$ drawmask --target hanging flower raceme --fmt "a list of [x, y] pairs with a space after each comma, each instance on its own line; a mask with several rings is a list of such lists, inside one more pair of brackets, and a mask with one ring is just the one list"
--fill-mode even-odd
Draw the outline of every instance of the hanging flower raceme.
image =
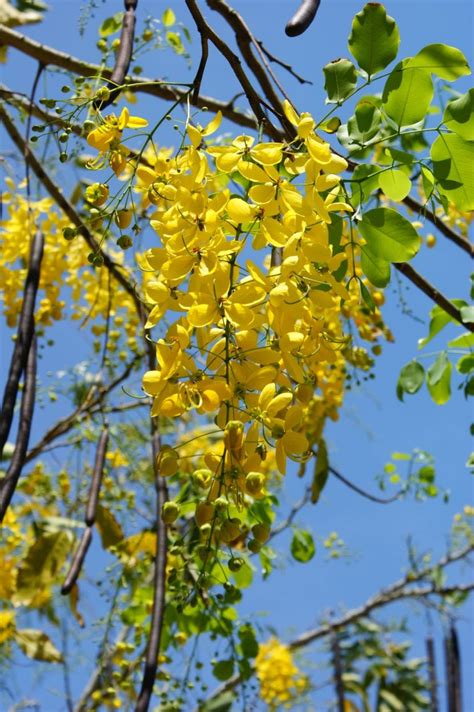
[[292, 702], [305, 691], [308, 685], [307, 679], [299, 670], [288, 647], [275, 638], [271, 638], [266, 643], [260, 644], [258, 653], [255, 659], [256, 674], [260, 684], [260, 695], [271, 710], [275, 710], [290, 707]]

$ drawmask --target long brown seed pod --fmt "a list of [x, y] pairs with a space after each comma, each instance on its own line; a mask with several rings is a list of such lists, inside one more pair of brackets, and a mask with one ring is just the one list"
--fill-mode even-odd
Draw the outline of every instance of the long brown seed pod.
[[76, 550], [69, 570], [61, 590], [62, 595], [66, 595], [69, 594], [77, 580], [80, 573], [89, 547], [92, 539], [92, 531], [91, 527], [86, 527], [83, 533], [80, 543]]
[[96, 108], [102, 110], [112, 103], [121, 92], [123, 84], [128, 72], [133, 52], [136, 21], [135, 11], [139, 0], [124, 0], [125, 11], [121, 29], [120, 42], [113, 71], [108, 82], [108, 86], [110, 90], [109, 98], [96, 102]]
[[430, 695], [431, 712], [439, 712], [438, 693], [438, 685], [436, 669], [435, 650], [433, 638], [429, 636], [425, 640], [428, 668], [428, 672]]
[[94, 524], [97, 506], [103, 474], [104, 464], [106, 454], [109, 435], [109, 430], [108, 425], [105, 425], [98, 442], [94, 467], [92, 477], [85, 517], [85, 524], [90, 527]]
[[343, 682], [343, 669], [339, 642], [337, 633], [335, 630], [331, 637], [332, 660], [334, 673], [334, 681], [337, 700], [337, 708], [338, 712], [344, 712], [345, 708], [344, 683]]
[[452, 661], [451, 665], [452, 673], [453, 712], [462, 712], [462, 695], [461, 672], [461, 662], [459, 638], [454, 623], [452, 623], [450, 627], [450, 634]]
[[37, 339], [33, 330], [24, 376], [24, 385], [21, 403], [18, 431], [15, 447], [11, 461], [5, 477], [0, 483], [0, 522], [2, 522], [15, 490], [25, 462], [29, 440], [34, 409], [36, 390]]
[[38, 229], [31, 242], [28, 269], [25, 282], [24, 295], [19, 321], [16, 340], [12, 355], [5, 389], [0, 417], [0, 455], [2, 452], [10, 431], [21, 375], [25, 368], [34, 334], [34, 311], [40, 276], [40, 271], [44, 248], [44, 236]]
[[290, 37], [298, 36], [305, 32], [311, 24], [315, 17], [320, 4], [320, 0], [304, 0], [296, 12], [286, 25], [285, 32]]
[[167, 499], [167, 488], [165, 479], [159, 475], [156, 463], [160, 448], [160, 437], [152, 420], [152, 449], [153, 465], [155, 469], [155, 484], [157, 493], [156, 504], [157, 538], [157, 546], [155, 563], [154, 586], [154, 596], [153, 605], [143, 678], [140, 693], [135, 706], [135, 712], [147, 712], [150, 702], [157, 671], [165, 604], [166, 565], [167, 559], [167, 527], [161, 518], [161, 510]]

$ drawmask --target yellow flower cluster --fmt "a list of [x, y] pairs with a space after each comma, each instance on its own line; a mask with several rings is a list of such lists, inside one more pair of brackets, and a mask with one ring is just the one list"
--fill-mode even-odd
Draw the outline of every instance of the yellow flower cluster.
[[[105, 270], [98, 275], [87, 266], [89, 249], [86, 243], [79, 237], [72, 241], [64, 240], [63, 231], [71, 225], [66, 217], [54, 209], [54, 201], [49, 198], [28, 202], [8, 177], [6, 181], [9, 190], [3, 194], [3, 201], [7, 209], [7, 216], [0, 224], [0, 282], [2, 286], [3, 311], [8, 326], [14, 327], [20, 314], [30, 245], [30, 236], [34, 230], [41, 229], [45, 238], [45, 246], [41, 269], [36, 317], [36, 323], [45, 326], [50, 326], [55, 322], [67, 317], [77, 320], [94, 320], [101, 317], [102, 323], [93, 325], [93, 333], [98, 336], [105, 331], [105, 320], [110, 310], [111, 323], [116, 329], [111, 328], [109, 334], [109, 351], [117, 349], [116, 342], [125, 327], [129, 348], [135, 349], [138, 321], [132, 299], [122, 288], [118, 289], [113, 280], [108, 280]], [[123, 263], [123, 251], [115, 251], [112, 256], [117, 264]], [[67, 299], [68, 294], [65, 289], [70, 290], [71, 299]]]
[[256, 674], [260, 684], [260, 695], [272, 711], [289, 706], [293, 700], [307, 688], [307, 678], [301, 674], [294, 662], [292, 654], [288, 647], [275, 638], [272, 638], [265, 643], [260, 645], [255, 661]]

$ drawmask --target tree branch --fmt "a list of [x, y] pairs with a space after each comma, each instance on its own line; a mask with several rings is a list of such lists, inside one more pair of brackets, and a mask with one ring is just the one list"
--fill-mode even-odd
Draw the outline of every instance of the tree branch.
[[[86, 62], [37, 42], [20, 33], [0, 25], [0, 44], [8, 45], [37, 60], [48, 66], [55, 66], [85, 77], [102, 77], [106, 80], [111, 78], [112, 70], [99, 65]], [[165, 82], [149, 78], [132, 76], [125, 78], [125, 84], [132, 83], [134, 92], [142, 93], [169, 101], [174, 101], [178, 99], [183, 103], [189, 100], [189, 92], [170, 85]], [[214, 98], [201, 95], [193, 104], [201, 108], [206, 107], [211, 111], [216, 112], [221, 111], [226, 118], [236, 124], [245, 127], [255, 129], [255, 118], [233, 108], [233, 102], [220, 101]], [[263, 130], [268, 133], [268, 127], [263, 126]]]
[[403, 200], [403, 202], [407, 207], [421, 215], [432, 223], [436, 228], [440, 232], [459, 247], [468, 253], [472, 257], [474, 257], [474, 246], [470, 243], [468, 239], [459, 234], [443, 221], [433, 212], [410, 196], [406, 196]]
[[443, 309], [448, 314], [466, 328], [469, 332], [474, 332], [474, 324], [469, 322], [464, 322], [461, 315], [461, 311], [435, 287], [432, 285], [408, 263], [394, 263], [394, 267], [405, 276], [419, 289], [435, 303]]
[[105, 100], [99, 101], [95, 104], [97, 109], [102, 110], [111, 104], [119, 95], [123, 84], [128, 73], [133, 52], [133, 48], [136, 20], [135, 11], [139, 0], [124, 0], [125, 13], [123, 18], [119, 46], [114, 67], [111, 74], [108, 84], [110, 90], [110, 96]]

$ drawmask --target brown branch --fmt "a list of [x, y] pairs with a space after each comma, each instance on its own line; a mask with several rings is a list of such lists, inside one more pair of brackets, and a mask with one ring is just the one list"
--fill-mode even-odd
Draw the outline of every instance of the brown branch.
[[[0, 25], [0, 44], [11, 46], [25, 54], [40, 61], [46, 66], [55, 66], [85, 77], [102, 77], [106, 80], [110, 78], [112, 71], [99, 65], [86, 62], [37, 42], [20, 33]], [[185, 104], [189, 97], [189, 92], [173, 87], [165, 82], [143, 77], [126, 77], [125, 84], [133, 84], [133, 91], [169, 101], [174, 101], [178, 99]], [[233, 102], [221, 101], [211, 97], [201, 95], [193, 104], [201, 108], [206, 107], [213, 112], [221, 111], [224, 117], [236, 124], [245, 127], [255, 129], [255, 118], [233, 108]], [[264, 125], [262, 130], [268, 134], [268, 127]]]
[[472, 257], [474, 257], [474, 246], [470, 243], [468, 239], [459, 234], [443, 221], [433, 212], [410, 196], [408, 196], [401, 201], [409, 208], [421, 215], [432, 223], [437, 229], [440, 232], [459, 247], [468, 253]]
[[262, 101], [258, 95], [242, 67], [240, 59], [227, 45], [208, 24], [202, 14], [195, 0], [186, 0], [186, 4], [193, 18], [199, 33], [210, 41], [222, 55], [226, 59], [243, 89], [259, 125], [263, 127], [267, 133], [277, 140], [281, 139], [281, 134], [273, 125], [268, 118], [262, 108]]
[[29, 440], [34, 409], [36, 390], [36, 377], [37, 343], [36, 336], [33, 332], [26, 365], [24, 372], [24, 386], [20, 409], [19, 425], [15, 447], [11, 461], [5, 477], [0, 482], [0, 523], [2, 522], [16, 488], [24, 465]]
[[193, 91], [191, 97], [192, 102], [195, 103], [198, 101], [201, 85], [206, 65], [207, 65], [208, 57], [209, 53], [208, 40], [207, 36], [201, 33], [201, 57], [200, 61], [195, 77], [193, 81]]
[[139, 0], [124, 0], [125, 12], [123, 18], [118, 50], [114, 67], [108, 82], [108, 86], [110, 90], [110, 94], [108, 98], [101, 101], [95, 102], [95, 108], [102, 110], [111, 104], [120, 94], [123, 84], [128, 73], [133, 52], [133, 47], [135, 32], [136, 20], [135, 11]]
[[394, 267], [405, 276], [421, 291], [455, 320], [465, 327], [469, 332], [474, 332], [474, 324], [469, 322], [464, 322], [461, 315], [461, 311], [435, 287], [432, 285], [408, 263], [395, 263]]
[[114, 278], [125, 290], [133, 300], [137, 313], [142, 322], [145, 318], [145, 308], [137, 295], [133, 286], [122, 272], [117, 264], [102, 250], [94, 237], [72, 205], [64, 196], [62, 191], [45, 170], [30, 148], [26, 144], [7, 111], [0, 104], [0, 115], [9, 136], [25, 157], [37, 177], [41, 182], [55, 202], [75, 226], [92, 251], [102, 257], [104, 266], [108, 269]]
[[[426, 567], [415, 573], [411, 572], [388, 587], [380, 591], [357, 608], [351, 610], [339, 618], [304, 633], [292, 640], [288, 645], [292, 651], [306, 646], [319, 639], [324, 638], [338, 630], [342, 630], [357, 620], [366, 616], [373, 611], [397, 601], [413, 598], [422, 599], [434, 595], [441, 597], [457, 592], [470, 592], [474, 590], [474, 582], [463, 584], [439, 587], [432, 583], [422, 586], [415, 587], [413, 584], [428, 577], [433, 570], [445, 567], [452, 563], [465, 558], [474, 551], [474, 544], [470, 544], [456, 552], [449, 553], [435, 564]], [[235, 675], [220, 686], [207, 698], [207, 702], [215, 699], [225, 692], [234, 689], [241, 681], [240, 675]]]
[[135, 707], [135, 712], [144, 712], [148, 710], [158, 667], [158, 660], [165, 607], [167, 548], [167, 527], [161, 517], [162, 509], [168, 497], [166, 479], [160, 476], [157, 464], [157, 459], [160, 448], [160, 437], [153, 419], [151, 423], [152, 441], [152, 454], [156, 492], [156, 523], [157, 537], [154, 580], [154, 596], [150, 627], [150, 631], [145, 659], [145, 665], [141, 689]]
[[29, 462], [39, 456], [52, 441], [68, 432], [73, 428], [79, 418], [93, 413], [93, 409], [98, 406], [102, 407], [102, 402], [110, 392], [128, 378], [136, 363], [141, 359], [142, 355], [137, 355], [127, 366], [124, 371], [106, 386], [98, 390], [96, 386], [92, 386], [84, 400], [72, 413], [56, 422], [43, 436], [40, 441], [33, 446], [27, 454], [25, 462]]
[[[291, 123], [286, 119], [281, 102], [275, 91], [267, 74], [269, 67], [263, 67], [255, 56], [252, 51], [252, 45], [256, 47], [262, 58], [264, 56], [255, 38], [243, 19], [235, 9], [231, 7], [223, 0], [206, 0], [209, 7], [220, 14], [234, 31], [236, 41], [243, 58], [259, 83], [263, 92], [283, 126], [286, 137], [291, 141], [295, 136], [295, 130]], [[281, 91], [285, 91], [277, 83]], [[276, 77], [271, 77], [276, 81]]]
[[261, 40], [256, 40], [262, 51], [268, 58], [272, 62], [276, 63], [284, 69], [294, 77], [301, 84], [306, 84], [313, 85], [313, 82], [304, 78], [293, 70], [292, 66], [287, 63], [283, 61], [269, 51]]
[[371, 494], [353, 483], [332, 466], [329, 466], [328, 468], [332, 475], [336, 477], [339, 480], [345, 485], [363, 497], [373, 502], [381, 504], [388, 504], [393, 502], [400, 498], [403, 492], [400, 492], [388, 498], [381, 498]]
[[91, 527], [94, 523], [96, 515], [96, 510], [102, 481], [104, 465], [109, 435], [108, 425], [105, 425], [98, 442], [94, 467], [85, 516], [85, 521], [86, 525]]
[[89, 547], [92, 539], [92, 527], [86, 526], [79, 544], [76, 550], [69, 570], [63, 585], [61, 588], [61, 595], [68, 595], [75, 584], [80, 573]]
[[2, 453], [11, 428], [21, 375], [25, 367], [31, 348], [34, 332], [34, 314], [36, 298], [39, 284], [41, 265], [44, 248], [44, 235], [37, 229], [30, 244], [29, 260], [24, 289], [24, 294], [15, 342], [4, 392], [0, 421], [0, 454]]

